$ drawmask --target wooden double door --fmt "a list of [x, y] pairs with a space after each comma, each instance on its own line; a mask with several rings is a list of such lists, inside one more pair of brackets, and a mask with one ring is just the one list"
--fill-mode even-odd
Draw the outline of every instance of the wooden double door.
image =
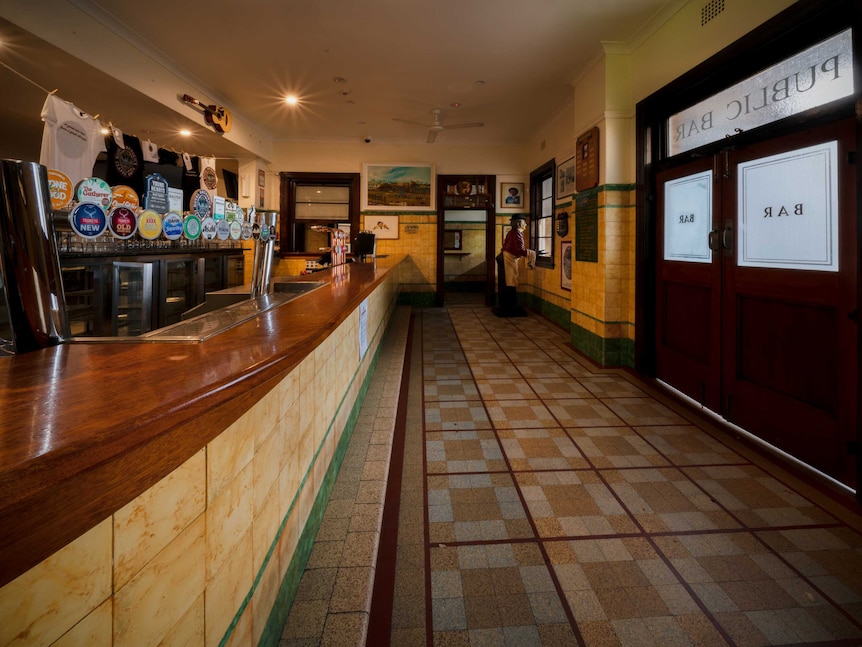
[[856, 440], [857, 312], [857, 209], [853, 153], [855, 146], [853, 122], [847, 120], [683, 163], [657, 175], [656, 359], [657, 377], [730, 421], [836, 479], [856, 487], [855, 460], [849, 446]]

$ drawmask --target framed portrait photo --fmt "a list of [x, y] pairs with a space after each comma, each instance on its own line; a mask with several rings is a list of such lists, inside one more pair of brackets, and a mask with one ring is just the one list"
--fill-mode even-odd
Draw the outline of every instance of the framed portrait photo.
[[507, 209], [524, 210], [525, 206], [524, 183], [512, 182], [500, 182], [500, 199], [499, 204], [501, 209]]
[[367, 163], [363, 165], [362, 200], [362, 210], [384, 211], [435, 210], [435, 178], [433, 165], [403, 164], [375, 164]]

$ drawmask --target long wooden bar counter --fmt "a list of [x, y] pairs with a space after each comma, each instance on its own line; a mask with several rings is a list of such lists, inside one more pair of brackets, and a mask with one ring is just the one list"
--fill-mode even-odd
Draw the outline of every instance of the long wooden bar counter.
[[[313, 274], [314, 280], [329, 280], [329, 285], [275, 308], [201, 343], [71, 343], [30, 353], [0, 359], [0, 588], [90, 529], [181, 466], [247, 412], [291, 372], [297, 372], [300, 363], [333, 334], [385, 281], [388, 286], [386, 300], [393, 304], [400, 258], [377, 259], [374, 263], [352, 263]], [[328, 368], [352, 374], [363, 358], [340, 355], [332, 359], [345, 365]], [[388, 318], [392, 305], [384, 305], [389, 312], [376, 314], [378, 320]]]

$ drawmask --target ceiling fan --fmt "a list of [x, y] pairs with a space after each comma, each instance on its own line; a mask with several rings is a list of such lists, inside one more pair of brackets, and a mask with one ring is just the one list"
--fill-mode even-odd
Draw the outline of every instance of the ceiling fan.
[[434, 123], [429, 125], [416, 122], [404, 119], [394, 118], [395, 121], [426, 127], [428, 128], [427, 143], [434, 143], [439, 132], [450, 129], [457, 129], [483, 127], [485, 123], [479, 122], [452, 124], [444, 125], [440, 123], [440, 109], [432, 109], [431, 112], [434, 116]]

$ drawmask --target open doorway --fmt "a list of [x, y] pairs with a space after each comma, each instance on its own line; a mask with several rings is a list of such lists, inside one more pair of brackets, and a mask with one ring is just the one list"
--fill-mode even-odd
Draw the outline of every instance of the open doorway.
[[437, 288], [436, 303], [440, 306], [461, 303], [493, 305], [495, 296], [494, 236], [495, 214], [493, 195], [495, 184], [494, 176], [442, 176], [438, 176], [438, 236], [437, 259]]

